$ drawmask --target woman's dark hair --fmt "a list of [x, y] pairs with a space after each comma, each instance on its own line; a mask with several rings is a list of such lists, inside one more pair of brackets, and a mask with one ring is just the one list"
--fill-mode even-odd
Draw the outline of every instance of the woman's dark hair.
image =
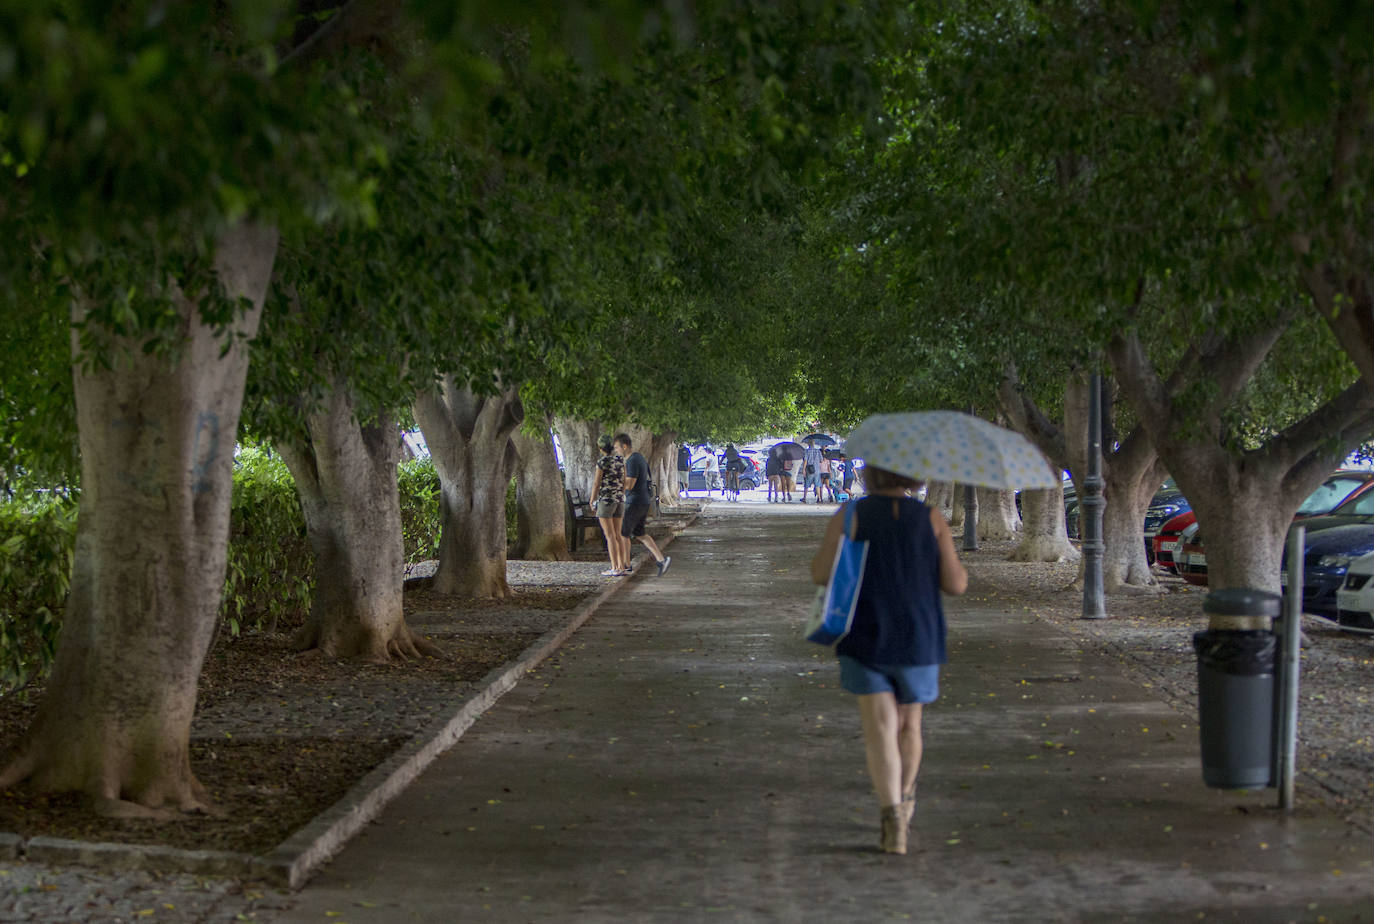
[[604, 434], [599, 437], [598, 444], [601, 450], [608, 453], [612, 448], [614, 444], [612, 436], [608, 434]]
[[866, 489], [870, 492], [874, 492], [893, 489], [908, 490], [915, 490], [919, 488], [922, 482], [918, 480], [871, 465], [865, 465], [860, 476]]

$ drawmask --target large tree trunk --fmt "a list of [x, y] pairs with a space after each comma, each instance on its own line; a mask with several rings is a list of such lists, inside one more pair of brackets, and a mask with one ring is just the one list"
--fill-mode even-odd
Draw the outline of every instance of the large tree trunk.
[[442, 528], [437, 569], [431, 585], [437, 593], [504, 599], [510, 595], [506, 577], [507, 548], [505, 509], [506, 492], [514, 469], [515, 452], [510, 438], [524, 420], [518, 388], [508, 388], [498, 396], [478, 397], [469, 387], [460, 385], [448, 374], [436, 386], [417, 395], [413, 412], [424, 434], [440, 479]]
[[531, 436], [518, 428], [512, 436], [516, 457], [517, 540], [509, 555], [515, 558], [551, 561], [571, 560], [566, 537], [566, 509], [563, 477], [558, 466], [547, 424], [540, 435]]
[[1081, 553], [1066, 537], [1063, 487], [1059, 486], [1051, 489], [1021, 491], [1024, 533], [1020, 543], [1009, 556], [1011, 561], [1032, 562], [1062, 562], [1078, 560]]
[[954, 485], [948, 482], [941, 482], [933, 481], [928, 483], [926, 502], [927, 505], [939, 511], [947, 521], [952, 520], [955, 505], [954, 500]]
[[[119, 814], [148, 814], [165, 806], [186, 811], [206, 808], [206, 794], [190, 770], [189, 737], [199, 674], [214, 631], [225, 577], [234, 448], [248, 361], [248, 342], [256, 333], [276, 251], [277, 229], [243, 224], [220, 233], [212, 267], [227, 297], [247, 302], [227, 328], [202, 322], [199, 307], [204, 291], [184, 291], [172, 281], [169, 293], [180, 324], [172, 350], [144, 350], [142, 341], [116, 337], [110, 364], [88, 362], [73, 331], [73, 368], [82, 476], [71, 591], [55, 663], [44, 699], [14, 761], [0, 775], [0, 786], [8, 787], [26, 778], [41, 791], [81, 791], [93, 798], [99, 810]], [[72, 313], [76, 325], [86, 318], [87, 305], [77, 304]]]
[[387, 414], [366, 427], [357, 422], [350, 384], [337, 378], [332, 390], [307, 421], [308, 435], [304, 443], [284, 442], [277, 446], [296, 483], [315, 560], [313, 600], [307, 620], [293, 642], [298, 651], [317, 649], [327, 656], [384, 662], [393, 657], [412, 657], [438, 650], [411, 632], [404, 619], [402, 601], [404, 558], [397, 471], [400, 449], [395, 420]]
[[[1269, 352], [1282, 329], [1264, 328], [1226, 339], [1211, 337], [1185, 355], [1166, 383], [1159, 375], [1134, 332], [1113, 339], [1108, 351], [1126, 394], [1151, 434], [1181, 489], [1192, 502], [1207, 543], [1209, 587], [1247, 587], [1278, 591], [1278, 566], [1287, 529], [1299, 504], [1338, 463], [1374, 429], [1374, 388], [1361, 380], [1255, 449], [1232, 453], [1222, 437], [1224, 412]], [[1207, 402], [1200, 406], [1189, 386], [1200, 380], [1208, 383]]]
[[952, 507], [949, 519], [951, 528], [963, 528], [965, 517], [965, 490], [962, 484], [955, 483], [950, 485]]
[[[1167, 472], [1145, 430], [1138, 426], [1118, 442], [1114, 437], [1114, 401], [1109, 389], [1103, 400], [1103, 448], [1102, 471], [1105, 505], [1103, 509], [1103, 589], [1108, 594], [1153, 592], [1160, 588], [1149, 567], [1144, 544], [1144, 517], [1150, 502]], [[1065, 392], [1065, 426], [1070, 467], [1078, 490], [1080, 518], [1083, 512], [1088, 443], [1087, 426], [1089, 390], [1086, 382], [1079, 379], [1069, 382]], [[1114, 442], [1115, 451], [1106, 451]]]
[[981, 487], [976, 489], [978, 493], [978, 505], [977, 534], [979, 539], [996, 541], [1016, 539], [1020, 531], [1020, 518], [1015, 505], [1015, 493], [1009, 490], [1001, 491]]
[[568, 490], [577, 489], [584, 498], [591, 500], [591, 488], [594, 480], [597, 460], [602, 456], [596, 441], [606, 431], [600, 422], [561, 417], [554, 420], [553, 428], [558, 436], [564, 462], [566, 486]]

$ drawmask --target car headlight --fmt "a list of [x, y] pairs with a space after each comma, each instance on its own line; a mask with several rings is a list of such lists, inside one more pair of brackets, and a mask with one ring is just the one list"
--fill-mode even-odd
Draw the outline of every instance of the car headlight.
[[1329, 554], [1321, 557], [1318, 561], [1318, 566], [1324, 568], [1347, 568], [1354, 557], [1347, 554]]

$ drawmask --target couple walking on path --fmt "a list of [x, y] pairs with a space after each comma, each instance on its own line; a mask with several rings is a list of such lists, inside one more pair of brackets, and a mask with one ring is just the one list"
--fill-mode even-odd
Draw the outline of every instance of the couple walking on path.
[[595, 497], [595, 513], [605, 536], [611, 567], [601, 573], [605, 576], [623, 576], [631, 573], [631, 540], [637, 538], [653, 556], [660, 576], [666, 572], [672, 559], [664, 555], [645, 526], [653, 501], [652, 486], [648, 463], [643, 454], [633, 450], [631, 436], [622, 432], [613, 438], [608, 435], [602, 435], [597, 443], [603, 454], [598, 461], [592, 489]]

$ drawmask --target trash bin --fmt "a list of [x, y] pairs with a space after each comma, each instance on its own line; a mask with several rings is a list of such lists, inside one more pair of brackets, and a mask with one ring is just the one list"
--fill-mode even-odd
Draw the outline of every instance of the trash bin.
[[1272, 785], [1276, 732], [1276, 692], [1275, 675], [1277, 639], [1269, 626], [1280, 611], [1279, 595], [1248, 588], [1226, 588], [1207, 595], [1203, 610], [1209, 614], [1213, 628], [1194, 634], [1194, 645], [1198, 658], [1199, 724], [1204, 783], [1210, 787], [1230, 789], [1264, 788]]

